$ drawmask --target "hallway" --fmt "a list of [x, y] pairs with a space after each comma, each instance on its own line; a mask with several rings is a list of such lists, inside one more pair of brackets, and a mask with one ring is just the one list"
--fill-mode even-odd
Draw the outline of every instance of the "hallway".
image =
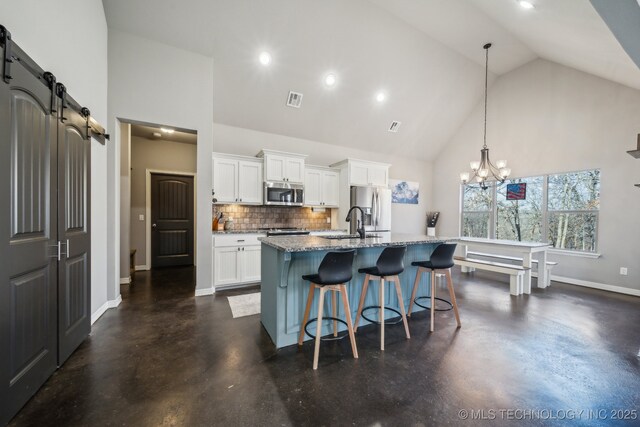
[[[357, 337], [360, 359], [352, 360], [348, 341], [322, 343], [319, 371], [311, 370], [312, 346], [307, 343], [301, 352], [294, 346], [276, 352], [256, 315], [232, 319], [226, 296], [257, 290], [223, 291], [211, 297], [193, 298], [195, 269], [190, 267], [136, 273], [134, 286], [122, 288], [123, 302], [117, 310], [110, 310], [94, 324], [91, 336], [12, 421], [11, 426], [54, 425], [176, 425], [180, 426], [233, 425], [460, 425], [479, 422], [460, 419], [460, 410], [483, 410], [487, 417], [490, 410], [511, 409], [561, 411], [633, 409], [640, 407], [640, 360], [635, 356], [640, 344], [640, 331], [624, 327], [640, 322], [640, 298], [555, 283], [546, 290], [534, 288], [532, 296], [510, 297], [506, 281], [484, 272], [469, 277], [454, 271], [463, 327], [456, 331], [452, 312], [437, 313], [435, 334], [428, 333], [428, 312], [416, 313], [410, 322], [412, 340], [405, 340], [402, 325], [387, 328], [387, 351], [380, 353], [377, 327], [360, 328]], [[541, 425], [549, 421], [526, 418], [519, 425]], [[601, 426], [602, 420], [588, 419], [585, 411], [581, 423]], [[513, 424], [496, 412], [492, 424]]]

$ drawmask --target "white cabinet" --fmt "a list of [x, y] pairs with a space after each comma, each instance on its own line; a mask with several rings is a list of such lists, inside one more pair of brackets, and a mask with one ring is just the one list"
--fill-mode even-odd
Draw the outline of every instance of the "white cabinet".
[[341, 170], [342, 181], [342, 185], [355, 186], [377, 186], [388, 187], [389, 172], [390, 164], [353, 159], [346, 159], [330, 166]]
[[212, 188], [219, 203], [262, 204], [262, 184], [263, 166], [261, 160], [249, 157], [237, 156], [214, 153], [212, 161], [213, 172], [212, 175]]
[[261, 245], [257, 238], [265, 235], [263, 234], [221, 234], [223, 235], [213, 237], [213, 273], [214, 287], [239, 285], [259, 282], [261, 279]]
[[351, 161], [349, 167], [350, 185], [388, 186], [388, 173], [389, 165], [383, 164], [378, 164], [370, 162], [364, 163], [365, 162]]
[[313, 166], [307, 166], [305, 169], [305, 206], [330, 207], [338, 207], [339, 203], [339, 172], [330, 168]]
[[295, 154], [269, 150], [262, 150], [257, 156], [264, 158], [264, 181], [278, 181], [304, 184], [305, 173], [305, 161], [306, 155]]

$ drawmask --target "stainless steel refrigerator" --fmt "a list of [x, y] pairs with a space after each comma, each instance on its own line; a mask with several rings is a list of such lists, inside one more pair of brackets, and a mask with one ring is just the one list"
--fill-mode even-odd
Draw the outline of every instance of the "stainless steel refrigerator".
[[[364, 221], [365, 231], [370, 232], [391, 232], [391, 190], [387, 188], [377, 187], [351, 186], [350, 206], [358, 206], [364, 210]], [[351, 215], [350, 228], [350, 233], [355, 233], [360, 215], [358, 211], [354, 210]]]

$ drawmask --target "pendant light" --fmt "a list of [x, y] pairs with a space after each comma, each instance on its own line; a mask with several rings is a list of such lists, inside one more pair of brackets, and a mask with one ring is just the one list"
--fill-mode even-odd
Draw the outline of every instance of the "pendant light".
[[510, 174], [511, 170], [507, 166], [506, 160], [498, 160], [495, 165], [490, 161], [489, 154], [489, 149], [486, 142], [487, 128], [487, 107], [488, 85], [488, 51], [492, 44], [488, 43], [483, 46], [485, 50], [485, 83], [484, 106], [484, 123], [483, 146], [481, 150], [481, 156], [480, 161], [474, 161], [470, 162], [471, 173], [467, 172], [460, 173], [460, 178], [463, 184], [472, 185], [477, 185], [485, 191], [491, 182], [502, 184]]

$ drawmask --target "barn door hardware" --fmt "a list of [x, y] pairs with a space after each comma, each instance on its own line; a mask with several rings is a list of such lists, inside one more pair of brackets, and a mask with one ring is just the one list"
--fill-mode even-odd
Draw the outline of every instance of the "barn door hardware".
[[46, 72], [42, 75], [47, 84], [50, 90], [51, 94], [51, 101], [50, 109], [51, 113], [57, 112], [56, 105], [56, 77], [50, 72]]
[[5, 83], [9, 83], [12, 78], [11, 75], [11, 64], [13, 63], [12, 50], [12, 45], [11, 34], [5, 27], [0, 25], [0, 43], [4, 49], [3, 56], [3, 79]]
[[66, 87], [61, 83], [57, 83], [56, 86], [56, 93], [58, 97], [62, 99], [61, 106], [60, 117], [60, 121], [64, 123], [67, 119], [68, 118], [64, 117], [65, 113], [65, 108], [67, 108], [67, 104], [66, 95], [67, 97]]

